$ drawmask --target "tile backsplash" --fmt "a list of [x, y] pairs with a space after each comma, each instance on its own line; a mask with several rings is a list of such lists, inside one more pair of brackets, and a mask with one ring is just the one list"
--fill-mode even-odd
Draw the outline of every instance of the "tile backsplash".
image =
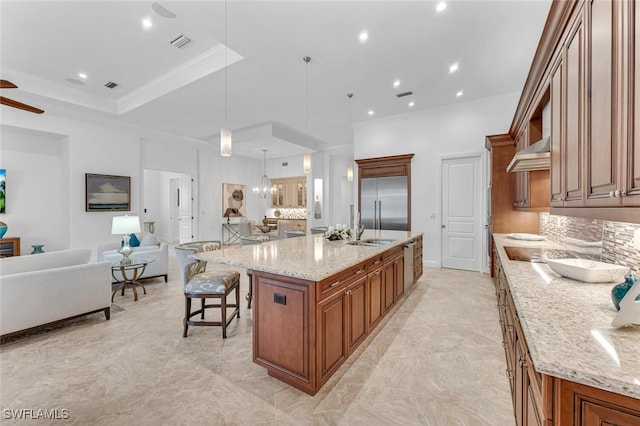
[[611, 263], [628, 266], [636, 276], [640, 276], [640, 251], [633, 246], [634, 232], [640, 229], [640, 225], [628, 223], [553, 215], [546, 213], [540, 213], [540, 233], [553, 241], [566, 245], [581, 245], [587, 247], [598, 247], [601, 261]]

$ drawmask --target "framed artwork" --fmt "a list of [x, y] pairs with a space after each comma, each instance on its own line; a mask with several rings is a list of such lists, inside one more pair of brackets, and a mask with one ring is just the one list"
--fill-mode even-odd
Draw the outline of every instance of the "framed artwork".
[[105, 211], [130, 211], [130, 177], [125, 176], [104, 175], [85, 173], [86, 187], [86, 212]]
[[6, 169], [0, 169], [0, 213], [5, 213], [6, 211], [5, 204], [6, 206], [6, 173]]
[[222, 194], [223, 198], [222, 202], [223, 210], [223, 217], [231, 218], [236, 217], [240, 218], [246, 216], [246, 203], [244, 199], [246, 191], [245, 186], [246, 185], [223, 183], [223, 189]]

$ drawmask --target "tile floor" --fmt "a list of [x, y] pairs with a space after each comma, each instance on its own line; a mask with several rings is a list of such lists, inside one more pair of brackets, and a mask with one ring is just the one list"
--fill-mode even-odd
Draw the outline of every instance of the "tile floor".
[[[251, 344], [251, 312], [243, 301], [242, 317], [230, 326], [228, 339], [222, 340], [219, 327], [191, 327], [187, 338], [182, 338], [183, 299], [175, 259], [172, 255], [169, 284], [160, 279], [146, 281], [147, 294], [134, 303], [130, 290], [124, 296], [116, 295], [115, 303], [126, 310], [113, 313], [110, 322], [98, 315], [70, 327], [13, 341], [0, 346], [0, 421], [4, 424], [47, 424], [51, 421], [34, 420], [18, 422], [7, 418], [7, 409], [67, 409], [70, 418], [57, 423], [85, 425], [404, 425], [514, 425], [512, 408], [492, 283], [487, 275], [462, 271], [426, 268], [424, 275], [369, 338], [347, 361], [318, 393], [312, 397], [268, 376], [264, 369], [252, 363]], [[248, 287], [247, 277], [242, 273], [242, 294]]]

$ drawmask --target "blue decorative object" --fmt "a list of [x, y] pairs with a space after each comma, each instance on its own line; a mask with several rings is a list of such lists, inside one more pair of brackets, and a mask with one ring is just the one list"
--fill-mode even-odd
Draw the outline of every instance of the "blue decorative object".
[[[612, 288], [611, 293], [612, 300], [616, 310], [620, 311], [620, 302], [631, 288], [637, 281], [637, 278], [632, 274], [628, 274], [625, 278], [625, 282], [617, 284]], [[638, 300], [638, 298], [635, 299]]]
[[[129, 235], [129, 246], [132, 247], [136, 247], [140, 246], [140, 242], [136, 235], [132, 233], [132, 234]], [[124, 244], [124, 241], [121, 242], [121, 248]]]
[[8, 228], [6, 224], [5, 223], [0, 221], [0, 238], [3, 238]]
[[32, 245], [33, 250], [31, 253], [31, 254], [35, 254], [44, 253], [43, 249], [44, 245]]

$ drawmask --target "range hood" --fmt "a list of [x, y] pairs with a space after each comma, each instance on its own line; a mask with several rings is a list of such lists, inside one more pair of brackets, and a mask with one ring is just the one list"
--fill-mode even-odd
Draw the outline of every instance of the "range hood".
[[506, 172], [517, 172], [539, 170], [550, 170], [550, 138], [547, 136], [533, 144], [522, 150], [517, 152], [507, 167]]

